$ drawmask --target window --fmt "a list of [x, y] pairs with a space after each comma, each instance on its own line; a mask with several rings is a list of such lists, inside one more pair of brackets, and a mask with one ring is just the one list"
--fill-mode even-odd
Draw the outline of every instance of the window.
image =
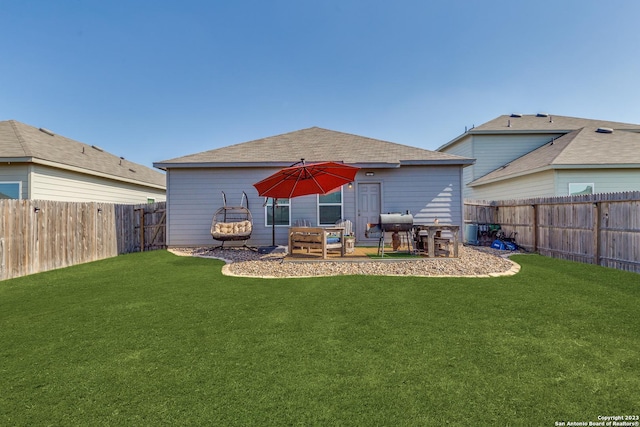
[[569, 183], [569, 195], [571, 196], [591, 194], [594, 194], [594, 183]]
[[[276, 199], [275, 212], [275, 226], [290, 226], [290, 203], [289, 199]], [[273, 200], [272, 198], [268, 198], [265, 206], [265, 210], [266, 226], [273, 226], [273, 212], [272, 208]]]
[[0, 199], [21, 199], [21, 182], [0, 182]]
[[323, 225], [333, 225], [337, 221], [341, 219], [343, 215], [342, 212], [342, 188], [341, 190], [325, 195], [318, 195], [318, 224]]

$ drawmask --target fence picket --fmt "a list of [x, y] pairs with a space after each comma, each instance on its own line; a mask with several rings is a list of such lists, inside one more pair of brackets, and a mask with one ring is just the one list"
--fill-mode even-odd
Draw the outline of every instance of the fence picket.
[[[166, 247], [165, 217], [166, 201], [153, 204], [124, 205], [90, 202], [65, 202], [34, 200], [14, 200], [0, 199], [0, 280], [6, 279], [97, 260], [132, 252], [162, 248]], [[145, 216], [145, 223], [149, 225], [144, 229], [146, 245], [141, 250], [137, 216], [133, 214], [136, 209], [141, 209]]]
[[464, 218], [466, 223], [499, 224], [506, 235], [515, 234], [517, 243], [528, 250], [536, 251], [543, 255], [600, 265], [640, 273], [640, 192], [624, 192], [574, 196], [495, 201], [477, 200], [465, 200]]

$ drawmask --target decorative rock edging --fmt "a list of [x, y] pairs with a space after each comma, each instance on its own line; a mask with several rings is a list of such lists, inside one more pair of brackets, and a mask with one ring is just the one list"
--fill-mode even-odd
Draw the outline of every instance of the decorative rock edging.
[[277, 278], [303, 278], [345, 275], [411, 276], [416, 277], [483, 277], [487, 278], [514, 275], [520, 271], [520, 266], [507, 257], [513, 254], [482, 247], [464, 247], [460, 248], [460, 257], [455, 259], [426, 259], [388, 263], [373, 261], [349, 262], [337, 261], [284, 263], [283, 258], [286, 253], [259, 254], [255, 252], [241, 249], [229, 249], [225, 250], [204, 248], [192, 249], [169, 249], [176, 255], [218, 259], [226, 263], [222, 269], [222, 273], [228, 276], [262, 278], [266, 279]]

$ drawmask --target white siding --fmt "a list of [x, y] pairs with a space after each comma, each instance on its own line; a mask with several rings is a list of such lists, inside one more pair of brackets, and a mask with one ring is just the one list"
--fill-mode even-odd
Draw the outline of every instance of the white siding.
[[32, 169], [30, 198], [34, 199], [58, 201], [76, 201], [80, 202], [91, 201], [110, 203], [146, 203], [148, 198], [154, 198], [156, 202], [167, 200], [165, 192], [161, 190], [104, 178], [38, 165], [33, 165]]
[[640, 191], [640, 169], [584, 169], [580, 170], [557, 170], [556, 195], [561, 196], [569, 195], [569, 183], [594, 183], [596, 193], [605, 193], [629, 191]]
[[483, 200], [501, 200], [518, 199], [551, 196], [555, 196], [555, 183], [553, 170], [538, 173], [475, 187], [472, 199]]
[[[168, 246], [211, 246], [220, 244], [212, 239], [210, 232], [211, 221], [216, 210], [222, 206], [221, 191], [227, 195], [227, 205], [239, 205], [243, 190], [247, 193], [254, 226], [249, 244], [256, 246], [271, 245], [273, 227], [265, 225], [264, 198], [258, 196], [253, 184], [273, 173], [278, 169], [221, 168], [217, 169], [170, 169], [168, 173]], [[436, 216], [443, 223], [462, 224], [462, 200], [460, 192], [460, 166], [431, 166], [427, 167], [402, 167], [398, 169], [366, 169], [375, 173], [374, 177], [365, 177], [365, 170], [359, 171], [352, 189], [343, 186], [343, 207], [344, 217], [351, 220], [355, 227], [365, 227], [367, 224], [359, 224], [356, 212], [356, 190], [358, 182], [380, 182], [382, 189], [382, 212], [404, 212], [409, 209], [413, 214], [417, 223], [432, 222]], [[305, 196], [291, 199], [291, 219], [309, 219], [314, 226], [317, 219], [317, 196]], [[288, 227], [276, 227], [276, 244], [286, 245]]]
[[569, 196], [569, 183], [594, 183], [596, 193], [606, 193], [628, 191], [640, 191], [640, 169], [582, 169], [580, 170], [563, 170], [547, 171], [474, 187], [473, 197], [470, 199], [489, 200], [517, 199], [552, 196]]

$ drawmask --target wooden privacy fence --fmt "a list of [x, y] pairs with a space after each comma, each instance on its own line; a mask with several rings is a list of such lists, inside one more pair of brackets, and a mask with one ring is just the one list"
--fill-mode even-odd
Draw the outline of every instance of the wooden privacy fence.
[[640, 192], [626, 192], [565, 197], [540, 198], [521, 200], [491, 201], [465, 200], [465, 224], [499, 224], [507, 236], [514, 235], [517, 244], [530, 251], [537, 252], [542, 255], [599, 265], [629, 271], [640, 272]]
[[66, 202], [27, 200], [10, 200], [0, 199], [0, 280], [16, 277], [111, 257], [126, 253], [165, 247], [165, 202], [135, 205], [118, 205], [106, 203], [86, 202]]

